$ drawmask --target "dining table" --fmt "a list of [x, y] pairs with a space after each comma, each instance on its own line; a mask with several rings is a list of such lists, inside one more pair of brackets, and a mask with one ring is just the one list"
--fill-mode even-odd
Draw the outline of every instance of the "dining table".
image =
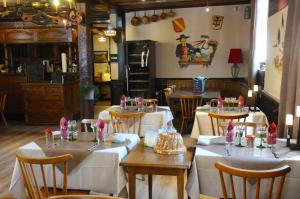
[[180, 96], [201, 96], [204, 101], [208, 101], [212, 99], [217, 99], [220, 95], [221, 97], [221, 92], [219, 91], [211, 91], [209, 90], [202, 93], [197, 92], [193, 92], [193, 91], [194, 90], [186, 88], [188, 89], [176, 89], [170, 96], [171, 100], [176, 101], [180, 99]]
[[[172, 125], [172, 120], [174, 119], [171, 111], [169, 107], [167, 106], [157, 106], [157, 109], [153, 111], [144, 111], [144, 113], [142, 117], [141, 126], [140, 137], [144, 137], [146, 131], [157, 131], [162, 127], [167, 127], [168, 125]], [[109, 111], [126, 112], [131, 112], [129, 111], [122, 111], [118, 105], [113, 105], [107, 109], [100, 112], [98, 118], [100, 119], [111, 120], [110, 116]], [[133, 112], [138, 111], [136, 110], [134, 111], [130, 111]], [[112, 126], [110, 129], [113, 130]]]
[[[187, 191], [192, 199], [198, 199], [200, 193], [206, 195], [216, 197], [223, 197], [219, 172], [215, 167], [215, 163], [218, 161], [234, 167], [245, 169], [261, 170], [278, 168], [284, 165], [289, 165], [291, 168], [291, 172], [287, 174], [281, 198], [286, 199], [295, 199], [299, 198], [300, 192], [299, 186], [300, 184], [300, 173], [298, 172], [300, 168], [300, 151], [296, 151], [292, 150], [286, 146], [286, 139], [277, 139], [277, 143], [271, 148], [267, 147], [265, 140], [262, 144], [266, 147], [262, 149], [257, 147], [260, 143], [260, 139], [256, 137], [254, 147], [236, 147], [237, 142], [226, 147], [225, 146], [225, 138], [221, 136], [216, 136], [200, 135], [198, 138], [198, 144], [202, 139], [209, 140], [210, 144], [206, 146], [197, 144], [195, 155], [195, 159], [192, 170], [195, 173], [188, 178], [188, 187]], [[243, 198], [243, 178], [234, 178], [234, 181], [236, 193], [236, 198]], [[255, 198], [255, 192], [256, 184], [253, 179], [247, 179], [247, 198]], [[260, 198], [267, 198], [268, 186], [271, 181], [266, 179], [261, 181]], [[229, 185], [230, 183], [230, 179], [227, 175], [224, 182]], [[246, 146], [246, 139], [242, 138], [242, 145]], [[279, 179], [276, 179], [274, 187], [276, 189]], [[274, 190], [272, 198], [275, 198], [275, 192]], [[294, 143], [296, 140], [292, 140]]]
[[186, 152], [178, 154], [159, 154], [154, 152], [153, 148], [145, 146], [142, 140], [138, 146], [134, 148], [130, 154], [123, 160], [121, 161], [120, 165], [124, 167], [128, 171], [129, 195], [129, 199], [136, 199], [136, 174], [144, 174], [148, 175], [148, 198], [152, 199], [152, 175], [162, 175], [177, 176], [177, 199], [184, 199], [185, 174], [188, 177], [191, 166], [194, 158], [196, 139], [188, 138], [183, 138], [184, 143], [186, 147]]
[[[74, 157], [68, 162], [68, 189], [83, 190], [90, 190], [91, 192], [118, 195], [123, 188], [125, 187], [127, 182], [124, 170], [119, 164], [139, 142], [140, 138], [134, 134], [124, 134], [126, 142], [122, 143], [114, 143], [108, 140], [104, 142], [97, 143], [93, 142], [93, 136], [91, 132], [78, 133], [78, 137], [76, 141], [62, 140], [60, 138], [59, 131], [54, 131], [55, 140], [51, 145], [47, 144], [45, 138], [43, 137], [33, 141], [23, 146], [18, 149], [23, 155], [31, 157], [48, 157], [66, 154], [70, 154]], [[25, 188], [21, 170], [17, 159], [16, 160], [9, 190], [16, 198], [21, 199], [25, 198]], [[45, 167], [45, 171], [47, 179], [47, 183], [50, 188], [53, 184], [51, 174], [52, 167]], [[62, 186], [62, 176], [63, 174], [59, 167], [56, 167], [57, 183], [58, 188]], [[42, 178], [39, 165], [34, 165], [33, 168], [35, 171], [37, 179], [40, 179], [39, 183], [42, 184]]]
[[[193, 126], [191, 134], [192, 139], [193, 138], [198, 138], [199, 135], [213, 135], [211, 120], [209, 116], [210, 108], [205, 105], [201, 107], [197, 107]], [[266, 116], [262, 111], [258, 111], [254, 112], [250, 111], [245, 108], [245, 113], [249, 114], [247, 118], [246, 117], [246, 122], [252, 122], [263, 123], [268, 124], [268, 120]], [[233, 110], [230, 109], [232, 108], [223, 108], [226, 110], [221, 113], [223, 114], [227, 114], [238, 113], [237, 108]], [[217, 126], [217, 124], [215, 121], [214, 123], [214, 127], [216, 130]], [[250, 132], [254, 130], [250, 129]]]

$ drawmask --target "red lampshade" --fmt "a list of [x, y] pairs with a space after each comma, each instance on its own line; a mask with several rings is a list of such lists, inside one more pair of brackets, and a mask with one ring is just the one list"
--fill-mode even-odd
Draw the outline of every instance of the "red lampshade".
[[243, 63], [242, 54], [242, 50], [240, 49], [231, 49], [230, 52], [229, 56], [228, 63], [235, 63], [233, 64], [239, 63]]

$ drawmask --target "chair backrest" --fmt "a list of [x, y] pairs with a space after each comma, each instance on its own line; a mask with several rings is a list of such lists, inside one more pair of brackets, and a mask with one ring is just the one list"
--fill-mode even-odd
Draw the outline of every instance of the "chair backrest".
[[211, 120], [211, 124], [214, 137], [216, 134], [215, 126], [214, 124], [214, 120], [216, 120], [216, 126], [219, 137], [221, 134], [221, 132], [223, 136], [225, 131], [224, 129], [224, 126], [222, 126], [222, 122], [228, 121], [238, 120], [238, 123], [242, 118], [245, 123], [246, 118], [249, 114], [248, 113], [244, 113], [228, 114], [220, 114], [211, 112], [208, 114]]
[[225, 183], [224, 174], [225, 173], [229, 175], [230, 179], [230, 184], [232, 195], [232, 199], [236, 199], [236, 195], [235, 191], [234, 180], [233, 176], [239, 177], [243, 178], [243, 199], [247, 199], [247, 191], [246, 182], [247, 178], [250, 179], [254, 179], [257, 181], [256, 188], [256, 199], [259, 199], [260, 189], [261, 180], [264, 179], [271, 179], [271, 181], [270, 185], [268, 189], [268, 199], [272, 198], [273, 189], [275, 180], [275, 178], [280, 177], [280, 180], [277, 189], [275, 197], [276, 199], [280, 199], [285, 179], [285, 175], [291, 171], [290, 167], [286, 165], [279, 168], [268, 170], [250, 170], [235, 168], [224, 164], [220, 162], [215, 162], [215, 166], [219, 171], [219, 172], [224, 199], [228, 199], [228, 194]]
[[164, 91], [165, 98], [166, 102], [169, 107], [171, 106], [171, 100], [170, 102], [171, 99], [170, 98], [172, 93], [172, 89], [170, 88], [165, 88]]
[[53, 196], [48, 198], [51, 199], [85, 199], [89, 198], [100, 199], [122, 199], [119, 197], [106, 196], [94, 195], [64, 195], [62, 196]]
[[141, 122], [143, 114], [142, 112], [126, 113], [119, 112], [115, 111], [110, 111], [109, 113], [111, 117], [112, 120], [111, 120], [114, 132], [115, 133], [121, 133], [119, 132], [126, 133], [131, 133], [136, 134], [140, 136], [141, 126]]
[[1, 91], [0, 94], [0, 112], [2, 112], [3, 113], [5, 109], [7, 94], [7, 92], [5, 91]]
[[[65, 195], [67, 192], [67, 175], [68, 161], [72, 159], [72, 155], [68, 154], [63, 155], [54, 157], [36, 158], [24, 156], [20, 151], [17, 151], [16, 157], [17, 157], [22, 173], [27, 191], [29, 195], [29, 198], [34, 199], [41, 199], [44, 195], [47, 197], [50, 195], [48, 185], [47, 187], [47, 182], [45, 170], [45, 166], [53, 165], [52, 166], [53, 188], [53, 195], [55, 195], [57, 191], [57, 185], [56, 170], [55, 166], [63, 163], [63, 175], [62, 190]], [[44, 194], [43, 194], [38, 183], [39, 181], [38, 177], [42, 177], [43, 186], [42, 184]], [[41, 175], [38, 175], [38, 173], [34, 166], [39, 166]]]
[[202, 102], [202, 97], [200, 96], [180, 96], [181, 110], [183, 119], [184, 118], [194, 118], [194, 116], [197, 106], [201, 106]]

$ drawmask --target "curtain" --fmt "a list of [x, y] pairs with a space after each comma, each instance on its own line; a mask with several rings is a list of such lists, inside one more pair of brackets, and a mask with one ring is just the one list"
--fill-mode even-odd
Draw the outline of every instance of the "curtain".
[[252, 67], [255, 72], [259, 69], [261, 61], [262, 62], [266, 62], [267, 44], [267, 28], [268, 16], [268, 12], [266, 12], [268, 9], [268, 2], [270, 1], [262, 0], [256, 0], [256, 5], [255, 22], [255, 26], [254, 47], [254, 51]]
[[[279, 136], [281, 137], [286, 135], [285, 126], [285, 118], [286, 114], [293, 114], [295, 117], [295, 107], [300, 105], [300, 19], [300, 0], [289, 0], [288, 6], [288, 10], [287, 23], [285, 37], [283, 57], [283, 67], [281, 88], [280, 97], [279, 111], [278, 132]], [[297, 121], [299, 119], [294, 117], [293, 134], [294, 139], [297, 135], [298, 124]]]

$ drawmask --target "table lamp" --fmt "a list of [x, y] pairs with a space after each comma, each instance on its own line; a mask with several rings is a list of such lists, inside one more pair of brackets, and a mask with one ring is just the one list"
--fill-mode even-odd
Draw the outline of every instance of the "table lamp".
[[291, 128], [293, 124], [293, 115], [291, 114], [286, 114], [286, 123], [285, 121], [287, 128], [287, 137], [286, 146], [289, 147], [290, 147], [290, 140], [292, 136], [292, 133]]
[[229, 60], [228, 58], [228, 63], [232, 63], [233, 64], [231, 68], [231, 73], [233, 78], [237, 78], [240, 70], [240, 67], [236, 64], [241, 63], [243, 63], [242, 54], [242, 50], [240, 49], [230, 49]]

